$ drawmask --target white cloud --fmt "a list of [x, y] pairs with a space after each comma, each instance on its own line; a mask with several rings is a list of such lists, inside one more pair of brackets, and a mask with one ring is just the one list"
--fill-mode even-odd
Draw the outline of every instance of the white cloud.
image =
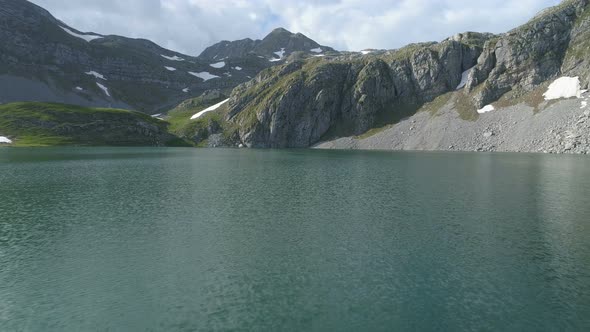
[[456, 33], [465, 31], [504, 32], [525, 22], [542, 9], [558, 3], [558, 0], [521, 0], [517, 1], [497, 0], [480, 1], [454, 0], [412, 0], [390, 1], [366, 0], [345, 0], [322, 4], [310, 2], [286, 5], [281, 1], [272, 1], [272, 8], [277, 11], [282, 9], [287, 27], [308, 34], [322, 43], [335, 46], [342, 49], [357, 50], [369, 48], [396, 48], [413, 42], [441, 40]]
[[459, 32], [470, 31], [503, 32], [525, 22], [543, 8], [557, 4], [560, 0], [490, 0], [486, 1], [454, 0], [305, 0], [298, 1], [266, 0], [79, 0], [75, 2], [58, 0], [33, 0], [76, 29], [104, 34], [113, 34], [150, 39], [164, 47], [197, 56], [205, 47], [221, 40], [232, 40], [246, 38], [261, 38], [276, 27], [282, 26], [294, 32], [301, 32], [322, 44], [345, 50], [359, 50], [369, 48], [396, 48], [412, 42], [440, 40]]

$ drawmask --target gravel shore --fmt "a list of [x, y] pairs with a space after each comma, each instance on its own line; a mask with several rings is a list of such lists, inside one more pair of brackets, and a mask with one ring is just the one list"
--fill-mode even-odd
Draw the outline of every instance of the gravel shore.
[[443, 107], [434, 115], [428, 112], [420, 112], [368, 138], [347, 137], [317, 144], [314, 148], [325, 149], [433, 150], [462, 151], [536, 152], [547, 153], [569, 153], [586, 154], [590, 153], [590, 105], [590, 97], [587, 92], [581, 99], [559, 100], [536, 114], [533, 108], [524, 104], [503, 108], [484, 114], [480, 114], [478, 119], [474, 121], [462, 120], [452, 106], [448, 104]]

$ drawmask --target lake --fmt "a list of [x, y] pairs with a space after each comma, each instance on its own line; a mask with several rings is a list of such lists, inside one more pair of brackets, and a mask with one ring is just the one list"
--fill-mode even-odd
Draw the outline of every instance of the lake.
[[441, 330], [552, 331], [590, 330], [590, 157], [564, 155], [275, 150], [231, 150], [126, 148], [68, 148], [20, 149], [0, 148], [0, 331], [74, 331], [97, 330], [124, 331], [213, 331], [236, 330], [273, 331], [374, 331]]

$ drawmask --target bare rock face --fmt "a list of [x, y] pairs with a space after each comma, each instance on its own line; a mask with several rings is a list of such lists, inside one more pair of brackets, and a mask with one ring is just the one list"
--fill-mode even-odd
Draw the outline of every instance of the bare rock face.
[[378, 124], [382, 118], [402, 118], [422, 103], [429, 101], [446, 92], [455, 90], [460, 81], [463, 72], [474, 66], [485, 41], [492, 35], [471, 33], [446, 40], [442, 42], [412, 45], [402, 49], [377, 55], [361, 56], [351, 58], [346, 56], [293, 62], [283, 66], [264, 71], [254, 80], [238, 87], [232, 92], [227, 120], [238, 124], [241, 141], [249, 147], [308, 147], [327, 135], [359, 135]]
[[238, 87], [232, 93], [226, 120], [237, 125], [241, 142], [250, 147], [308, 147], [323, 139], [360, 135], [384, 123], [393, 123], [412, 114], [422, 105], [442, 95], [456, 90], [463, 76], [467, 75], [464, 94], [466, 108], [472, 108], [475, 117], [476, 110], [497, 100], [509, 91], [518, 96], [534, 91], [545, 83], [562, 75], [580, 76], [583, 88], [587, 88], [590, 75], [590, 12], [587, 0], [567, 0], [555, 7], [545, 10], [526, 24], [503, 35], [472, 33], [458, 34], [439, 43], [413, 44], [398, 50], [373, 52], [367, 55], [349, 53], [338, 56], [292, 62], [283, 66], [262, 72], [256, 79]]
[[583, 56], [571, 54], [570, 48], [582, 44], [586, 45], [589, 21], [585, 18], [588, 14], [586, 8], [588, 4], [588, 0], [567, 0], [558, 6], [546, 10], [526, 24], [486, 43], [477, 65], [469, 77], [466, 89], [470, 92], [475, 92], [474, 101], [476, 107], [480, 108], [495, 101], [507, 92], [514, 90], [521, 92], [531, 91], [542, 83], [565, 72], [569, 73], [583, 72], [586, 77], [585, 84], [587, 85], [588, 65]]

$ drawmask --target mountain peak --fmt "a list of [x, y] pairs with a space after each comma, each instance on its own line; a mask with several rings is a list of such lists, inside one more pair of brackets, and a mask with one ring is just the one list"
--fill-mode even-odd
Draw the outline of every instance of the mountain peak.
[[[217, 60], [227, 58], [234, 58], [247, 56], [249, 54], [253, 54], [257, 56], [278, 61], [285, 58], [294, 52], [302, 52], [315, 54], [325, 52], [330, 52], [334, 51], [332, 48], [320, 45], [315, 41], [300, 33], [294, 33], [282, 27], [279, 27], [274, 29], [266, 36], [261, 40], [244, 39], [235, 41], [224, 41], [214, 44], [203, 51], [199, 57], [203, 59], [212, 60]], [[277, 59], [278, 54], [282, 55]]]
[[301, 33], [293, 33], [283, 28], [280, 27], [275, 29], [260, 42], [255, 49], [256, 53], [271, 57], [273, 57], [280, 52], [283, 56], [287, 56], [295, 52], [312, 52], [312, 50], [321, 50], [321, 52], [332, 51], [334, 50], [329, 47], [323, 46]]
[[273, 29], [269, 34], [269, 35], [284, 34], [293, 35], [293, 33], [286, 29], [282, 27], [280, 27]]

